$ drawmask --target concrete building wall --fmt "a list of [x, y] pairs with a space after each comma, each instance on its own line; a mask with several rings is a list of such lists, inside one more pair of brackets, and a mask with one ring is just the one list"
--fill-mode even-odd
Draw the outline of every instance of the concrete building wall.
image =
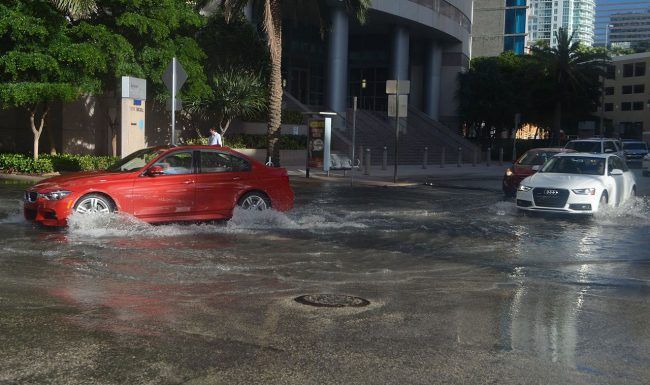
[[503, 52], [504, 48], [505, 12], [505, 0], [485, 0], [475, 2], [474, 8], [472, 34], [472, 57], [492, 56], [496, 56]]
[[[650, 52], [614, 57], [612, 63], [615, 67], [615, 79], [605, 79], [605, 89], [612, 90], [613, 94], [604, 96], [604, 103], [600, 111], [604, 119], [610, 120], [615, 131], [624, 137], [630, 137], [634, 130], [630, 130], [630, 124], [641, 125], [641, 137], [637, 138], [650, 143]], [[640, 63], [645, 63], [644, 76], [638, 76], [634, 71], [634, 65], [638, 68]], [[632, 76], [625, 76], [625, 65], [631, 65], [633, 69]], [[624, 93], [624, 86], [626, 92], [631, 90], [631, 93]], [[635, 105], [642, 108], [635, 110]], [[644, 92], [638, 92], [642, 88]], [[626, 110], [629, 105], [630, 109]]]

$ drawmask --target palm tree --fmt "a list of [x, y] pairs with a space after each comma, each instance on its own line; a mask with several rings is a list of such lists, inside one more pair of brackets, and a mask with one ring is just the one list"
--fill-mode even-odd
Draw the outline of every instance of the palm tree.
[[[267, 131], [268, 139], [267, 158], [270, 157], [274, 165], [279, 165], [279, 147], [277, 146], [279, 139], [281, 121], [282, 85], [281, 69], [282, 49], [282, 9], [292, 10], [301, 9], [303, 14], [318, 14], [322, 32], [327, 19], [328, 9], [327, 0], [262, 0], [262, 27], [265, 33], [270, 56], [270, 71], [268, 101], [268, 127]], [[372, 0], [345, 0], [340, 3], [361, 23], [365, 22], [365, 16]], [[227, 21], [235, 14], [242, 12], [249, 0], [223, 0], [222, 5]]]
[[559, 135], [563, 120], [563, 108], [568, 105], [577, 103], [589, 104], [592, 111], [598, 104], [601, 84], [599, 77], [604, 75], [605, 67], [610, 60], [606, 53], [586, 49], [582, 47], [579, 41], [574, 41], [574, 34], [569, 35], [566, 29], [561, 28], [554, 34], [557, 41], [557, 47], [552, 48], [548, 46], [531, 46], [532, 57], [543, 67], [543, 72], [549, 80], [548, 84], [554, 105], [553, 124], [553, 140], [557, 144], [559, 140]]
[[74, 18], [79, 18], [87, 16], [95, 10], [97, 5], [95, 0], [50, 0], [58, 9], [69, 14]]

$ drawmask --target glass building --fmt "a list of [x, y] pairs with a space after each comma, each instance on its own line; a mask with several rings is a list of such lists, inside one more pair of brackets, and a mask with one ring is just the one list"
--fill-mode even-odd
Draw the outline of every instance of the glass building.
[[525, 51], [526, 27], [527, 5], [525, 0], [506, 0], [505, 17], [504, 42], [504, 51], [513, 51], [517, 54], [523, 54]]

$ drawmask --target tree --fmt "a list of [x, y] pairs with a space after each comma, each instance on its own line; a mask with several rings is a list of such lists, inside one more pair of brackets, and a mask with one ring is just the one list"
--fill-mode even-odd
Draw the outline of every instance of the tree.
[[553, 141], [558, 144], [560, 130], [566, 117], [566, 112], [569, 111], [576, 116], [585, 115], [595, 110], [599, 102], [601, 82], [599, 77], [604, 75], [605, 66], [609, 61], [609, 57], [603, 52], [582, 49], [579, 41], [573, 41], [573, 35], [569, 36], [565, 29], [561, 28], [555, 33], [558, 46], [553, 48], [546, 46], [531, 46], [532, 57], [544, 70], [542, 81], [549, 86], [547, 100], [551, 100], [553, 104]]
[[209, 97], [207, 97], [191, 105], [191, 109], [199, 112], [216, 119], [218, 128], [221, 135], [225, 135], [233, 119], [239, 117], [251, 117], [264, 110], [266, 97], [266, 89], [263, 84], [259, 75], [234, 69], [216, 72], [211, 81], [212, 91]]
[[[282, 88], [281, 66], [282, 54], [282, 18], [283, 10], [291, 10], [301, 9], [303, 14], [318, 14], [321, 27], [327, 24], [329, 7], [326, 0], [262, 0], [262, 27], [266, 36], [267, 44], [270, 55], [270, 68], [268, 102], [268, 140], [267, 157], [271, 157], [272, 162], [276, 165], [280, 164], [278, 143], [280, 134], [281, 118]], [[365, 21], [366, 12], [372, 0], [343, 0], [339, 2], [361, 22]], [[248, 0], [223, 0], [222, 5], [227, 21], [235, 14], [240, 14], [244, 7], [248, 4]]]
[[29, 126], [33, 135], [33, 158], [38, 159], [40, 137], [43, 131], [52, 101], [72, 101], [84, 93], [92, 92], [98, 89], [97, 75], [105, 69], [106, 63], [102, 60], [99, 50], [90, 43], [77, 41], [73, 38], [68, 21], [47, 2], [4, 1], [0, 6], [0, 104], [6, 108], [25, 108], [29, 114]]

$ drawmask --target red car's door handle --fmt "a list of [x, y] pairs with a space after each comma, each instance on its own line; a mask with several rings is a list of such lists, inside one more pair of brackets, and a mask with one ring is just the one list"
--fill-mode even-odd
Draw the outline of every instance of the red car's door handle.
[[237, 180], [241, 180], [241, 177], [237, 176], [236, 176], [231, 179], [236, 181]]
[[187, 184], [195, 183], [194, 182], [194, 180], [186, 180], [182, 183]]

